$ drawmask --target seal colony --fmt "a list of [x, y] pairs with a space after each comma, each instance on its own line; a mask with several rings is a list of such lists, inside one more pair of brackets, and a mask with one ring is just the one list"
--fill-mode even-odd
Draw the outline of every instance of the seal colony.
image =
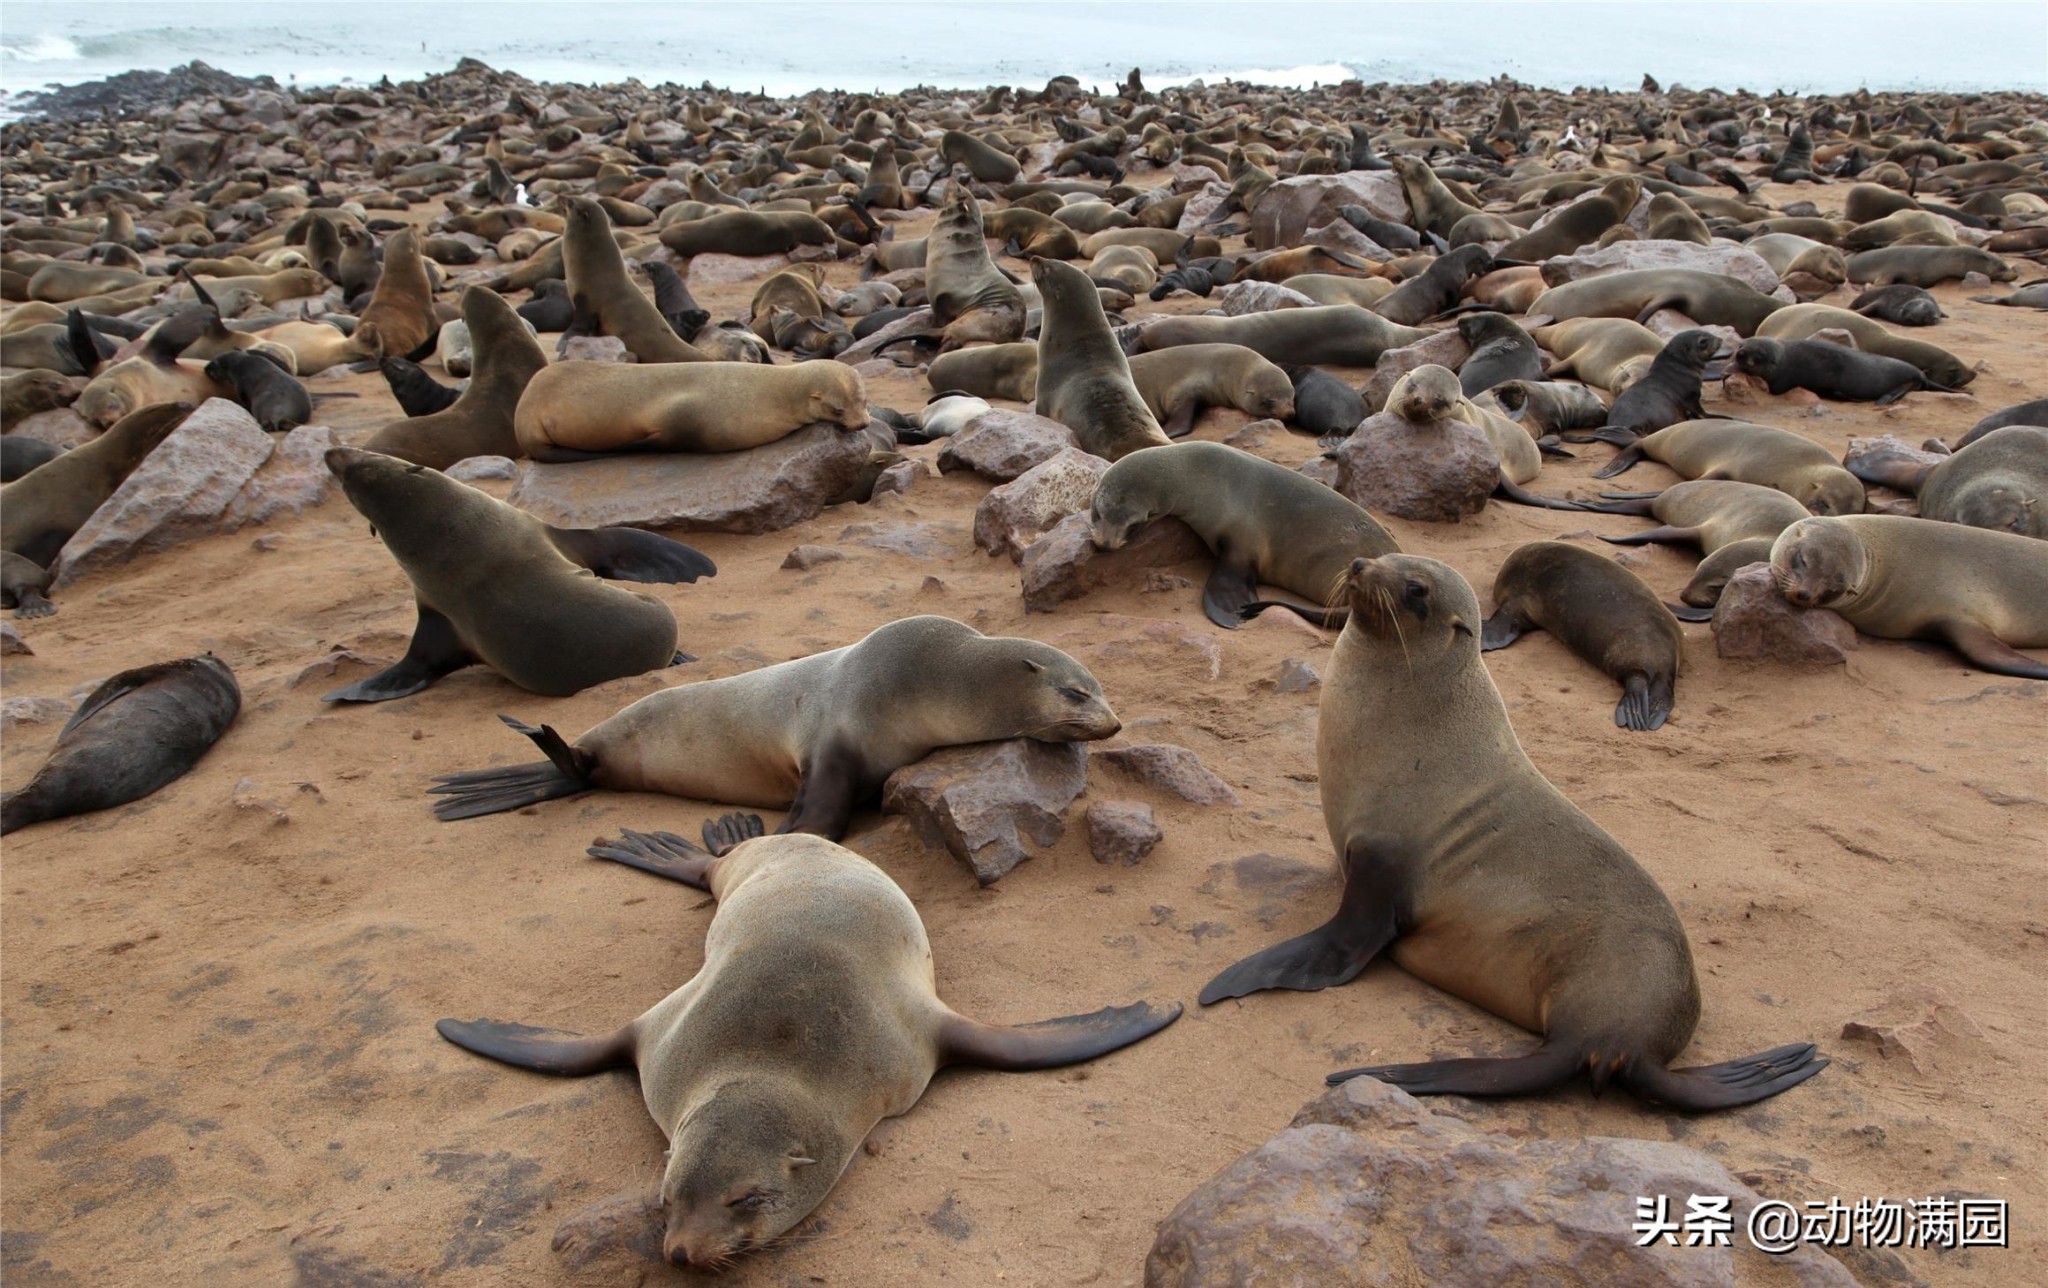
[[[420, 1059], [423, 1014], [553, 1008], [530, 943], [573, 958], [587, 901], [528, 859], [599, 810], [629, 822], [752, 806], [785, 812], [705, 823], [703, 850], [672, 832], [628, 830], [590, 853], [711, 890], [702, 970], [611, 1037], [577, 1039], [495, 1022], [442, 1022], [457, 1045], [556, 1075], [631, 1067], [667, 1141], [655, 1253], [679, 1266], [802, 1256], [805, 1223], [866, 1254], [874, 1240], [832, 1206], [870, 1204], [912, 1163], [872, 1135], [946, 1064], [1007, 1070], [1098, 1060], [1089, 1096], [1121, 1113], [1163, 1051], [1195, 1061], [1220, 1029], [1287, 1046], [1257, 990], [1327, 988], [1383, 955], [1471, 1009], [1400, 1065], [1386, 1027], [1333, 1080], [1369, 1075], [1422, 1094], [1535, 1095], [1584, 1076], [1700, 1113], [1798, 1087], [1829, 1064], [1835, 998], [1793, 1020], [1722, 977], [1728, 904], [1769, 897], [1686, 874], [1684, 850], [1654, 829], [1615, 840], [1616, 783], [1598, 755], [1573, 763], [1613, 713], [1628, 750], [1685, 744], [1714, 753], [1732, 664], [1716, 665], [1700, 628], [1745, 568], [1790, 618], [1827, 609], [1863, 631], [1864, 656], [1974, 702], [1984, 671], [2037, 709], [2048, 670], [2040, 371], [1980, 360], [2048, 242], [2048, 104], [2028, 96], [1565, 94], [1511, 84], [817, 94], [797, 101], [679, 88], [538, 86], [473, 64], [424, 83], [290, 93], [179, 107], [170, 127], [117, 119], [8, 125], [0, 360], [8, 368], [5, 592], [35, 633], [33, 662], [9, 662], [10, 691], [65, 655], [145, 644], [107, 614], [186, 565], [218, 569], [225, 543], [155, 549], [68, 580], [64, 552], [132, 479], [160, 487], [194, 403], [239, 403], [281, 445], [330, 435], [309, 456], [340, 488], [309, 516], [281, 520], [238, 566], [293, 568], [318, 585], [321, 611], [297, 621], [261, 591], [237, 591], [221, 659], [123, 657], [6, 801], [12, 878], [64, 860], [84, 831], [199, 807], [220, 775], [307, 774], [319, 736], [347, 738], [351, 766], [276, 818], [299, 835], [382, 808], [363, 848], [426, 871], [473, 902], [437, 933], [463, 942], [470, 972], [408, 966], [409, 1019], [362, 1045], [350, 1076], [455, 1086], [455, 1067]], [[1160, 791], [1167, 846], [1095, 887], [1232, 909], [1236, 938], [1186, 937], [1074, 996], [1191, 992], [1207, 976], [1201, 1021], [1114, 1055], [1173, 1023], [1176, 1002], [1003, 1028], [966, 1020], [939, 1001], [924, 923], [957, 911], [916, 856], [968, 827], [877, 823], [884, 785], [1021, 741], [1008, 755], [1142, 764], [1156, 724], [1212, 739], [1202, 756], [1230, 790], [1258, 794], [1262, 857], [1335, 857], [1336, 916], [1245, 959], [1245, 903], [1201, 883], [1190, 846], [1234, 843]], [[630, 489], [629, 471], [702, 461], [762, 479], [818, 427], [863, 444], [861, 479], [782, 537], [707, 532], [704, 551], [635, 525], [542, 521], [529, 489], [545, 479], [595, 513]], [[1383, 409], [1393, 422], [1464, 426], [1476, 483], [1459, 523], [1392, 519], [1342, 491], [1320, 453]], [[1015, 532], [1020, 572], [945, 549], [994, 476], [1035, 509]], [[474, 1119], [462, 1147], [523, 1150], [550, 1181], [597, 1182], [549, 1125]], [[644, 1007], [677, 972], [614, 928], [601, 958], [632, 987], [582, 981], [616, 1016]], [[1954, 454], [1852, 456], [1848, 417], [1907, 415]], [[1057, 1118], [1068, 1083], [964, 1081], [940, 1099]], [[982, 1169], [984, 1145], [926, 1151], [963, 1210], [1008, 1196]], [[1262, 780], [1313, 742], [1322, 836]], [[949, 996], [1020, 977], [1005, 946], [946, 952]], [[1800, 992], [1821, 954], [1761, 923], [1773, 993]], [[1216, 674], [1290, 646], [1314, 664], [1220, 698]], [[1274, 927], [1314, 924], [1315, 883], [1295, 883], [1257, 916]], [[1061, 557], [1100, 604], [1042, 603], [1032, 588]], [[492, 915], [521, 927], [492, 978], [470, 953]], [[231, 855], [264, 802], [245, 777], [218, 829]], [[9, 984], [9, 1060], [49, 1037]], [[1098, 858], [1119, 777], [1084, 768]], [[1087, 888], [1069, 863], [1004, 889], [1017, 900]], [[1340, 994], [1290, 1014], [1341, 1036], [1361, 1020]], [[1795, 675], [1776, 691], [1801, 711], [1834, 701], [1827, 674]], [[519, 765], [478, 732], [502, 717], [546, 757]], [[1528, 1055], [1469, 1027], [1482, 1010], [1540, 1036]], [[503, 1110], [537, 1094], [525, 1079], [465, 1082]], [[1045, 908], [1063, 969], [1103, 969]], [[352, 582], [320, 576], [304, 534], [345, 552]], [[1802, 1124], [1841, 1069], [1772, 1112]], [[1163, 640], [1218, 651], [1206, 687]], [[1183, 527], [1200, 540], [1174, 567], [1144, 567]], [[383, 654], [360, 679], [298, 691], [304, 680]], [[1532, 675], [1568, 678], [1576, 698], [1539, 706]], [[992, 462], [987, 441], [1028, 430], [1035, 442]], [[574, 890], [609, 890], [613, 873], [581, 864]], [[66, 1121], [33, 1099], [9, 1124]]]

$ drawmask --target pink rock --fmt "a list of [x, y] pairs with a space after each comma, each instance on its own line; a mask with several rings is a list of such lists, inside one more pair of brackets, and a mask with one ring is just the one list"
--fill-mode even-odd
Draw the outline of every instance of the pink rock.
[[1091, 759], [1119, 771], [1146, 786], [1196, 804], [1239, 804], [1239, 798], [1229, 784], [1204, 766], [1196, 753], [1178, 745], [1154, 743], [1095, 750]]
[[1411, 212], [1402, 181], [1390, 171], [1357, 171], [1331, 175], [1313, 175], [1284, 178], [1272, 184], [1258, 200], [1247, 241], [1256, 249], [1295, 247], [1309, 228], [1323, 226], [1336, 219], [1339, 206], [1361, 205], [1378, 218], [1399, 224], [1409, 224]]
[[1425, 522], [1455, 522], [1483, 510], [1499, 479], [1499, 461], [1495, 448], [1480, 429], [1450, 419], [1420, 426], [1384, 412], [1367, 418], [1344, 442], [1325, 455], [1338, 464], [1336, 490], [1371, 511]]
[[1142, 803], [1114, 801], [1096, 801], [1087, 808], [1085, 818], [1088, 829], [1091, 853], [1098, 863], [1129, 867], [1138, 864], [1163, 837], [1150, 806]]
[[96, 437], [99, 431], [70, 407], [62, 407], [33, 414], [23, 418], [7, 431], [9, 436], [22, 436], [66, 448], [82, 445]]
[[507, 481], [517, 479], [519, 472], [517, 463], [508, 457], [492, 455], [465, 458], [457, 462], [445, 471], [449, 477], [464, 482], [472, 483], [484, 481]]
[[1063, 813], [1086, 786], [1088, 757], [1081, 744], [1019, 740], [946, 748], [892, 774], [883, 786], [883, 811], [907, 816], [930, 841], [939, 843], [967, 865], [982, 885], [991, 885], [1031, 855], [1024, 842], [1043, 847], [1057, 843], [1064, 831]]
[[879, 473], [870, 498], [886, 495], [907, 493], [920, 481], [932, 476], [930, 468], [921, 460], [906, 459], [884, 469]]
[[1913, 986], [1844, 1024], [1840, 1038], [1869, 1045], [1886, 1065], [1896, 1062], [1922, 1075], [1976, 1067], [1993, 1055], [1978, 1024], [1949, 994], [1931, 985]]
[[1395, 384], [1403, 377], [1421, 366], [1438, 365], [1454, 371], [1470, 356], [1470, 346], [1456, 329], [1447, 329], [1432, 334], [1426, 339], [1398, 348], [1387, 350], [1380, 355], [1372, 377], [1360, 392], [1369, 415], [1382, 409]]
[[[1182, 216], [1176, 225], [1176, 231], [1186, 235], [1195, 235], [1206, 225], [1229, 197], [1230, 185], [1216, 177], [1214, 172], [1202, 167], [1181, 167], [1175, 173], [1186, 173], [1192, 186], [1198, 189], [1183, 208]], [[1176, 183], [1176, 191], [1186, 191], [1184, 187]]]
[[0, 656], [11, 655], [22, 655], [33, 656], [34, 652], [12, 621], [0, 621]]
[[1738, 570], [1728, 581], [1715, 608], [1712, 623], [1718, 655], [1728, 658], [1763, 659], [1796, 664], [1845, 664], [1848, 651], [1857, 646], [1854, 628], [1841, 616], [1827, 609], [1803, 609], [1792, 605], [1776, 587], [1767, 564], [1760, 563]]
[[300, 425], [276, 440], [270, 457], [244, 485], [225, 510], [221, 530], [231, 532], [247, 524], [264, 524], [281, 515], [296, 516], [326, 500], [335, 478], [324, 462], [325, 452], [334, 445], [332, 430], [325, 426]]
[[1061, 521], [1025, 550], [1020, 560], [1024, 601], [1028, 611], [1048, 612], [1061, 603], [1109, 583], [1137, 583], [1147, 570], [1171, 566], [1209, 553], [1206, 543], [1177, 517], [1157, 521], [1118, 551], [1100, 552], [1091, 540], [1089, 516], [1077, 513]]
[[1079, 450], [1078, 441], [1067, 426], [1034, 413], [997, 408], [981, 414], [963, 430], [947, 439], [938, 456], [939, 472], [946, 474], [967, 470], [993, 481], [1008, 482], [1066, 450]]
[[1689, 269], [1729, 276], [1767, 295], [1781, 285], [1776, 274], [1760, 256], [1739, 246], [1718, 242], [1709, 247], [1676, 240], [1637, 240], [1617, 242], [1601, 249], [1586, 248], [1572, 255], [1553, 257], [1542, 265], [1543, 280], [1551, 287], [1615, 272], [1639, 269]]
[[1282, 421], [1271, 419], [1251, 421], [1223, 440], [1227, 444], [1249, 452], [1256, 452], [1270, 445], [1286, 431]]
[[1013, 480], [991, 490], [975, 509], [974, 534], [976, 545], [991, 554], [1005, 553], [1020, 563], [1024, 550], [1044, 532], [1064, 518], [1088, 510], [1101, 476], [1108, 470], [1109, 462], [1076, 448], [1066, 448]]
[[783, 570], [797, 570], [806, 571], [825, 563], [844, 560], [844, 553], [834, 548], [808, 544], [803, 544], [792, 549], [780, 566]]
[[1311, 229], [1304, 235], [1301, 244], [1305, 246], [1316, 246], [1376, 262], [1385, 262], [1395, 258], [1393, 253], [1379, 244], [1345, 220], [1338, 218], [1325, 225]]
[[613, 336], [577, 336], [564, 339], [559, 345], [559, 360], [610, 363], [632, 363], [638, 361], [620, 339]]

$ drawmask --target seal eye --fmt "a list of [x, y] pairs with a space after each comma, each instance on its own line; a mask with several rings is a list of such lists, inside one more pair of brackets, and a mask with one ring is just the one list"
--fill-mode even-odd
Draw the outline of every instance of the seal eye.
[[746, 1212], [758, 1211], [768, 1205], [772, 1196], [764, 1191], [751, 1191], [746, 1194], [729, 1201], [727, 1205], [730, 1209]]
[[1427, 599], [1427, 587], [1422, 582], [1410, 581], [1405, 584], [1404, 593], [1409, 602], [1420, 603]]
[[1083, 691], [1076, 688], [1062, 686], [1058, 688], [1057, 692], [1071, 703], [1078, 704], [1085, 703], [1088, 699], [1088, 695]]

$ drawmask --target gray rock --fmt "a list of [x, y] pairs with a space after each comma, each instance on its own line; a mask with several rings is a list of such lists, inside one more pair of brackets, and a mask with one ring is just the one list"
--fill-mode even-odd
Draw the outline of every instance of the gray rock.
[[1369, 416], [1382, 410], [1395, 384], [1404, 376], [1424, 365], [1439, 365], [1455, 372], [1470, 356], [1470, 346], [1456, 329], [1447, 329], [1433, 334], [1426, 339], [1401, 347], [1384, 351], [1376, 362], [1374, 374], [1360, 392]]
[[[1854, 1288], [1857, 1282], [1840, 1263], [1807, 1244], [1777, 1257], [1758, 1250], [1746, 1237], [1748, 1216], [1763, 1199], [1710, 1155], [1676, 1143], [1610, 1137], [1538, 1138], [1486, 1132], [1375, 1079], [1358, 1077], [1303, 1107], [1286, 1130], [1226, 1167], [1182, 1201], [1164, 1221], [1146, 1261], [1145, 1288], [1348, 1288], [1387, 1284], [1428, 1284], [1454, 1288], [1529, 1284], [1549, 1288], [1759, 1288], [1763, 1285]], [[1672, 1217], [1682, 1220], [1694, 1195], [1729, 1196], [1733, 1230], [1728, 1247], [1638, 1247], [1636, 1199], [1664, 1197]]]
[[932, 311], [928, 308], [920, 308], [885, 325], [865, 338], [854, 342], [837, 355], [837, 360], [855, 366], [871, 358], [880, 348], [900, 338], [937, 330]]
[[1767, 564], [1761, 563], [1740, 569], [1729, 579], [1711, 618], [1717, 653], [1724, 658], [1763, 659], [1796, 664], [1846, 664], [1847, 652], [1857, 646], [1855, 630], [1843, 617], [1827, 609], [1802, 609], [1791, 604], [1775, 586]]
[[0, 621], [0, 656], [15, 655], [24, 655], [33, 656], [34, 652], [12, 621]]
[[7, 432], [9, 436], [19, 435], [68, 449], [89, 442], [97, 436], [98, 431], [72, 408], [67, 406], [33, 414], [20, 420]]
[[1239, 798], [1229, 784], [1207, 768], [1194, 751], [1172, 744], [1155, 743], [1094, 750], [1092, 759], [1119, 771], [1146, 786], [1196, 804], [1239, 804]]
[[716, 253], [704, 253], [691, 257], [687, 273], [687, 285], [693, 288], [738, 284], [764, 277], [789, 266], [792, 261], [788, 256], [780, 254], [756, 257], [747, 257]]
[[1151, 807], [1140, 802], [1099, 801], [1091, 804], [1085, 812], [1091, 852], [1097, 863], [1136, 866], [1163, 838]]
[[1178, 177], [1185, 172], [1191, 185], [1199, 188], [1183, 208], [1182, 215], [1176, 226], [1176, 231], [1186, 235], [1196, 235], [1229, 197], [1230, 185], [1216, 177], [1214, 172], [1204, 167], [1176, 167], [1176, 191], [1186, 190]]
[[473, 357], [472, 344], [467, 324], [459, 318], [444, 323], [437, 335], [436, 351], [446, 372], [451, 376], [460, 378], [470, 376]]
[[908, 493], [917, 482], [932, 476], [931, 470], [922, 460], [906, 459], [884, 469], [879, 474], [871, 494], [871, 499], [885, 495]]
[[1225, 316], [1239, 316], [1282, 309], [1314, 306], [1316, 302], [1306, 295], [1276, 283], [1257, 281], [1234, 282], [1219, 289], [1214, 297]]
[[1257, 249], [1296, 247], [1310, 228], [1323, 226], [1338, 218], [1338, 207], [1359, 204], [1378, 218], [1403, 225], [1410, 222], [1411, 211], [1401, 179], [1390, 171], [1365, 171], [1340, 174], [1299, 176], [1278, 180], [1260, 197], [1251, 220], [1248, 244]]
[[1264, 419], [1250, 422], [1222, 440], [1227, 444], [1248, 452], [1256, 453], [1284, 435], [1286, 431], [1284, 423], [1274, 419]]
[[1379, 244], [1345, 220], [1338, 218], [1325, 225], [1309, 229], [1300, 243], [1305, 246], [1316, 246], [1376, 262], [1384, 262], [1395, 258], [1393, 253]]
[[829, 424], [813, 424], [772, 443], [743, 451], [711, 454], [637, 454], [596, 461], [556, 464], [527, 463], [508, 500], [552, 525], [567, 527], [631, 526], [742, 533], [772, 532], [816, 516], [830, 499], [851, 488], [869, 457], [869, 440], [864, 430], [841, 430]]
[[1020, 739], [1004, 742], [945, 748], [891, 775], [883, 787], [883, 811], [907, 816], [933, 842], [941, 844], [970, 868], [983, 886], [991, 885], [1031, 855], [1024, 842], [1040, 848], [1056, 843], [1065, 830], [1061, 815], [1086, 786], [1087, 754], [1079, 743], [1056, 744]]
[[24, 696], [0, 699], [0, 730], [11, 731], [20, 725], [37, 725], [64, 722], [76, 707], [76, 702], [54, 697]]
[[1325, 455], [1338, 466], [1334, 489], [1375, 513], [1385, 512], [1401, 518], [1431, 522], [1455, 522], [1482, 511], [1499, 480], [1499, 460], [1494, 448], [1481, 429], [1450, 419], [1420, 426], [1384, 412], [1369, 417], [1340, 445]]
[[199, 407], [139, 465], [65, 545], [54, 568], [53, 587], [66, 587], [90, 572], [125, 562], [139, 553], [161, 551], [190, 539], [224, 530], [224, 513], [274, 450], [274, 441], [240, 405], [221, 399], [210, 399]]
[[613, 336], [576, 336], [564, 339], [559, 344], [559, 360], [612, 363], [634, 363], [638, 360], [627, 348], [623, 340]]
[[1301, 659], [1289, 658], [1283, 660], [1275, 688], [1277, 692], [1286, 693], [1311, 691], [1320, 687], [1321, 682], [1319, 674], [1313, 666]]
[[295, 516], [323, 502], [334, 484], [334, 477], [325, 464], [324, 455], [334, 444], [332, 429], [325, 426], [301, 425], [275, 440], [271, 454], [225, 508], [221, 530], [230, 533], [247, 524], [263, 524], [280, 515]]
[[1726, 275], [1768, 295], [1781, 285], [1775, 272], [1758, 254], [1730, 243], [1718, 242], [1710, 246], [1672, 240], [1617, 241], [1604, 248], [1584, 249], [1571, 255], [1554, 257], [1542, 264], [1543, 281], [1553, 286], [1616, 272], [1640, 269], [1687, 269]]
[[961, 553], [960, 539], [964, 534], [960, 524], [944, 521], [921, 522], [894, 520], [881, 520], [849, 525], [839, 535], [838, 540], [920, 560], [947, 560]]
[[784, 570], [808, 570], [825, 563], [843, 560], [845, 555], [835, 548], [805, 544], [793, 548], [780, 566]]
[[997, 408], [981, 414], [965, 428], [945, 441], [938, 456], [939, 471], [948, 474], [966, 470], [996, 482], [1009, 482], [1066, 450], [1079, 450], [1079, 444], [1072, 431], [1062, 423], [1028, 412]]
[[446, 471], [448, 477], [467, 483], [514, 480], [520, 475], [518, 465], [511, 458], [493, 455], [466, 458], [457, 462]]
[[1119, 550], [1106, 552], [1093, 546], [1089, 515], [1078, 513], [1062, 520], [1025, 550], [1020, 560], [1024, 601], [1028, 611], [1049, 612], [1059, 604], [1110, 583], [1138, 583], [1146, 571], [1179, 563], [1209, 554], [1208, 547], [1192, 529], [1175, 517], [1157, 521]]
[[1088, 510], [1098, 483], [1110, 463], [1077, 448], [1067, 448], [1010, 481], [991, 490], [977, 506], [974, 523], [974, 543], [992, 555], [1004, 553], [1020, 563], [1025, 550], [1048, 529], [1069, 516]]

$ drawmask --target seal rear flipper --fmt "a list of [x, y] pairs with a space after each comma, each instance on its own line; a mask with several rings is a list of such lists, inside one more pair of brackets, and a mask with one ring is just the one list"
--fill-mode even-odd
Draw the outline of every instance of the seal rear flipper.
[[1181, 439], [1192, 433], [1198, 415], [1203, 405], [1198, 398], [1188, 397], [1171, 409], [1161, 423], [1162, 431], [1171, 439]]
[[1621, 1072], [1619, 1081], [1636, 1095], [1648, 1101], [1680, 1110], [1706, 1111], [1746, 1105], [1774, 1096], [1814, 1076], [1831, 1062], [1818, 1054], [1814, 1044], [1792, 1043], [1740, 1060], [1682, 1069], [1667, 1069], [1647, 1061], [1636, 1061]]
[[405, 656], [395, 664], [352, 685], [323, 695], [323, 702], [383, 702], [419, 692], [449, 673], [473, 664], [477, 661], [461, 642], [448, 618], [422, 604], [419, 608], [416, 629]]
[[1549, 433], [1535, 439], [1540, 452], [1545, 455], [1563, 459], [1577, 459], [1577, 455], [1562, 446], [1562, 439], [1556, 433]]
[[2048, 679], [2048, 665], [2022, 653], [1999, 640], [1988, 629], [1974, 622], [1944, 621], [1933, 626], [1948, 643], [1974, 666], [1992, 673], [2032, 679]]
[[512, 1023], [442, 1019], [435, 1024], [438, 1034], [463, 1049], [512, 1066], [558, 1076], [584, 1076], [621, 1068], [633, 1067], [636, 1059], [631, 1025], [600, 1038], [585, 1038]]
[[65, 342], [79, 371], [71, 374], [93, 375], [104, 360], [112, 355], [112, 346], [102, 350], [100, 338], [88, 323], [80, 310], [72, 309], [67, 312]]
[[1408, 870], [1416, 867], [1400, 845], [1364, 838], [1350, 842], [1344, 856], [1345, 884], [1337, 913], [1321, 927], [1244, 958], [1208, 982], [1198, 1000], [1204, 1005], [1269, 989], [1315, 991], [1349, 982], [1399, 936], [1410, 902]]
[[629, 527], [617, 526], [594, 529], [547, 528], [550, 540], [564, 556], [602, 578], [648, 584], [688, 583], [716, 574], [716, 564], [695, 548], [661, 535]]
[[1638, 732], [1655, 731], [1663, 727], [1672, 709], [1674, 698], [1674, 684], [1670, 677], [1652, 677], [1639, 673], [1632, 673], [1624, 680], [1624, 695], [1615, 711], [1616, 726]]
[[733, 812], [714, 820], [706, 819], [702, 825], [701, 832], [704, 848], [715, 856], [722, 857], [744, 841], [763, 837], [765, 833], [764, 822], [758, 814]]
[[1524, 613], [1504, 606], [1483, 622], [1480, 639], [1482, 651], [1493, 651], [1507, 647], [1520, 638], [1532, 624]]
[[1608, 465], [1595, 473], [1594, 478], [1606, 478], [1613, 477], [1625, 472], [1646, 458], [1640, 442], [1635, 442], [1627, 446], [1610, 461]]
[[667, 832], [644, 833], [622, 828], [621, 839], [612, 842], [600, 837], [586, 851], [589, 856], [615, 862], [699, 889], [709, 890], [709, 870], [717, 860], [717, 856], [676, 834]]
[[1325, 1082], [1334, 1086], [1360, 1076], [1370, 1076], [1399, 1087], [1415, 1095], [1456, 1094], [1471, 1096], [1503, 1096], [1529, 1094], [1550, 1089], [1571, 1078], [1581, 1059], [1572, 1049], [1547, 1044], [1524, 1057], [1459, 1059], [1409, 1064], [1354, 1068], [1329, 1074]]
[[1549, 497], [1529, 492], [1513, 482], [1503, 473], [1498, 478], [1494, 495], [1521, 505], [1554, 510], [1580, 511], [1585, 508], [1578, 502], [1562, 498]]
[[1205, 615], [1214, 623], [1227, 629], [1237, 629], [1241, 623], [1240, 610], [1257, 599], [1257, 580], [1251, 562], [1219, 549], [1214, 568], [1204, 587], [1203, 604]]
[[1894, 450], [1881, 448], [1848, 456], [1843, 463], [1849, 472], [1865, 483], [1884, 486], [1903, 493], [1917, 494], [1927, 475], [1935, 468], [1934, 464], [1912, 461]]
[[1130, 1005], [1014, 1026], [986, 1025], [949, 1012], [941, 1024], [938, 1039], [939, 1065], [966, 1064], [1007, 1071], [1027, 1071], [1059, 1067], [1092, 1059], [1140, 1041], [1177, 1021], [1184, 1009], [1177, 1001], [1158, 1008], [1144, 1001]]
[[531, 739], [549, 757], [549, 761], [497, 768], [438, 775], [428, 793], [453, 797], [434, 806], [434, 813], [442, 821], [451, 821], [511, 810], [553, 799], [577, 795], [592, 789], [591, 775], [595, 768], [595, 757], [571, 746], [550, 726], [531, 727], [501, 713], [499, 720]]
[[[1651, 544], [1690, 544], [1700, 540], [1700, 529], [1696, 527], [1681, 527], [1670, 525], [1661, 525], [1654, 528], [1622, 536], [1599, 535], [1599, 539], [1610, 544], [1633, 546]], [[1606, 513], [1648, 513], [1647, 505], [1640, 511], [1614, 507], [1599, 506], [1594, 508]]]

